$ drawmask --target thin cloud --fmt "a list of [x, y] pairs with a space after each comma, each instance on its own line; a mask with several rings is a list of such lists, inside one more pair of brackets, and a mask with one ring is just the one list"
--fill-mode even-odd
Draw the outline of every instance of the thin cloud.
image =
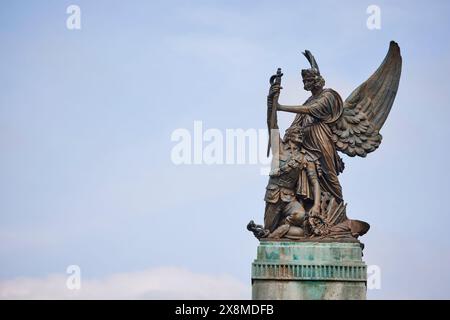
[[172, 267], [161, 267], [138, 272], [116, 274], [100, 279], [81, 279], [81, 290], [69, 290], [66, 285], [67, 275], [57, 274], [40, 278], [36, 277], [18, 278], [0, 282], [0, 299], [199, 299], [250, 299], [250, 285], [243, 283], [231, 276], [226, 274], [220, 275], [196, 273], [182, 268]]

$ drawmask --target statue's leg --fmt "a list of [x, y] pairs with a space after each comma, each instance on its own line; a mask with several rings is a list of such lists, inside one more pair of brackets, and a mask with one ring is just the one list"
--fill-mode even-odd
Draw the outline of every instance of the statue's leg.
[[266, 229], [272, 232], [278, 227], [278, 225], [280, 218], [281, 204], [279, 200], [277, 203], [272, 203], [266, 202], [265, 212], [264, 219], [264, 229]]
[[303, 224], [305, 216], [305, 209], [301, 203], [297, 200], [295, 200], [290, 202], [284, 207], [283, 214], [282, 214], [286, 219], [286, 220], [289, 224], [294, 225], [299, 227], [303, 227]]
[[315, 216], [320, 214], [321, 194], [321, 190], [318, 178], [317, 170], [316, 169], [316, 165], [312, 162], [308, 162], [307, 167], [307, 173], [308, 179], [313, 188], [314, 198], [314, 203], [312, 208], [311, 209], [310, 214], [311, 216]]
[[305, 218], [305, 210], [302, 204], [299, 201], [295, 200], [286, 205], [283, 212], [286, 216], [286, 221], [290, 226], [288, 231], [282, 236], [291, 239], [301, 239], [305, 234], [303, 227], [304, 222]]

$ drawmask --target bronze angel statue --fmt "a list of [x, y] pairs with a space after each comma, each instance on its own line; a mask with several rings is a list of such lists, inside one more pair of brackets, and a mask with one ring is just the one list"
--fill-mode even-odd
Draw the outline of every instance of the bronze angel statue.
[[[311, 96], [301, 105], [286, 106], [278, 103], [281, 87], [281, 68], [270, 80], [271, 85], [268, 97], [268, 124], [270, 135], [269, 148], [273, 153], [272, 166], [265, 196], [266, 203], [263, 226], [250, 221], [247, 227], [259, 239], [347, 239], [352, 240], [366, 233], [370, 227], [368, 223], [347, 218], [346, 209], [338, 176], [344, 169], [344, 163], [338, 151], [352, 157], [357, 156], [363, 157], [377, 149], [382, 140], [380, 131], [391, 109], [398, 89], [401, 72], [402, 60], [398, 44], [391, 41], [388, 53], [379, 68], [363, 83], [353, 91], [344, 102], [334, 89], [324, 88], [325, 82], [314, 56], [307, 50], [303, 53], [312, 67], [301, 71], [304, 89], [311, 92]], [[296, 113], [295, 119], [285, 133], [284, 137], [280, 138], [277, 122], [277, 111]]]

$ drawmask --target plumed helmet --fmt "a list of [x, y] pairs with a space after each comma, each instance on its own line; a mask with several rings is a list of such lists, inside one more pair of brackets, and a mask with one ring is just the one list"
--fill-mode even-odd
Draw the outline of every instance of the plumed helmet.
[[305, 79], [312, 79], [316, 80], [317, 84], [323, 86], [325, 82], [323, 78], [320, 73], [320, 70], [316, 61], [314, 57], [310, 51], [308, 50], [304, 50], [306, 51], [302, 53], [307, 59], [311, 66], [311, 68], [307, 69], [302, 69], [301, 73], [304, 80]]

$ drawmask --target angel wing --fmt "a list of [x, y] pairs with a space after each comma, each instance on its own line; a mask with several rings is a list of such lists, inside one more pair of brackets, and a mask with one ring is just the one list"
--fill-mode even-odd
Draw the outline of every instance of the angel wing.
[[396, 42], [391, 41], [388, 53], [380, 66], [373, 75], [351, 93], [345, 101], [342, 115], [331, 127], [333, 134], [333, 139], [338, 150], [352, 157], [357, 155], [363, 157], [377, 149], [381, 142], [382, 137], [379, 132], [385, 121], [390, 111], [397, 93], [401, 73], [402, 61], [400, 53], [400, 48]]

